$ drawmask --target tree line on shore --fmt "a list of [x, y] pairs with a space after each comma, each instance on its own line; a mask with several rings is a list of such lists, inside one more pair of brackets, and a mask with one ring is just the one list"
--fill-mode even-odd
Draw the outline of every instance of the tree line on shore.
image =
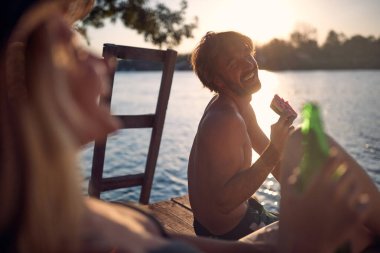
[[365, 37], [361, 35], [355, 35], [349, 38], [342, 33], [338, 33], [332, 30], [328, 33], [326, 40], [320, 47], [315, 39], [316, 29], [308, 29], [305, 31], [296, 31], [291, 34], [289, 41], [277, 39], [273, 39], [269, 43], [257, 48], [257, 59], [261, 68], [271, 70], [333, 69], [380, 69], [380, 37], [376, 38], [372, 36]]
[[[277, 71], [284, 70], [305, 70], [324, 69], [328, 70], [349, 69], [380, 69], [380, 37], [356, 35], [348, 37], [342, 33], [338, 33], [333, 30], [330, 31], [322, 45], [318, 45], [316, 38], [316, 29], [309, 27], [294, 31], [291, 35], [289, 40], [279, 39], [276, 38], [265, 44], [256, 47], [255, 57], [261, 69]], [[120, 62], [119, 66], [119, 70], [159, 70], [162, 66], [145, 62]], [[177, 59], [176, 70], [191, 70], [190, 60], [190, 54], [180, 54]]]
[[[294, 32], [291, 32], [289, 40], [279, 39], [274, 39], [267, 43], [256, 47], [256, 58], [261, 69], [274, 70], [297, 70], [320, 69], [380, 69], [380, 37], [356, 35], [349, 38], [342, 33], [338, 33], [332, 30], [328, 34], [326, 39], [320, 46], [317, 41], [317, 30], [310, 25], [303, 23], [299, 23]], [[185, 16], [188, 5], [187, 0], [181, 0], [178, 10], [172, 10], [164, 4], [160, 3], [153, 4], [148, 0], [127, 0], [123, 1], [113, 0], [97, 0], [95, 6], [87, 17], [77, 25], [77, 30], [87, 38], [87, 27], [102, 28], [107, 20], [113, 23], [120, 21], [124, 26], [136, 31], [143, 36], [146, 41], [163, 48], [163, 46], [172, 47], [179, 45], [184, 38], [192, 38], [194, 29], [198, 27], [198, 18], [194, 17], [193, 21], [187, 22]], [[160, 70], [161, 66], [154, 63], [121, 61], [118, 66], [118, 70]], [[190, 54], [178, 55], [176, 70], [192, 70], [189, 60]]]

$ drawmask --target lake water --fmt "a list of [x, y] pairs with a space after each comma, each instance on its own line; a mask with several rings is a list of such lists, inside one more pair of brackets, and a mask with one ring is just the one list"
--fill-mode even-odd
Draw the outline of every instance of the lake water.
[[[274, 94], [278, 94], [290, 102], [298, 112], [306, 101], [314, 101], [320, 104], [327, 132], [335, 138], [366, 170], [380, 189], [380, 71], [298, 71], [272, 72], [261, 70], [259, 74], [262, 84], [262, 89], [253, 96], [252, 103], [260, 125], [269, 137], [270, 125], [276, 122], [279, 117], [268, 107]], [[193, 139], [200, 119], [205, 107], [213, 94], [203, 87], [195, 75], [189, 71], [176, 71], [174, 77], [153, 185], [150, 202], [154, 202], [167, 199], [187, 193], [187, 167], [188, 157]], [[115, 83], [112, 110], [114, 114], [132, 113], [130, 114], [153, 113], [160, 80], [160, 72], [118, 72], [115, 78]], [[134, 172], [140, 172], [144, 170], [150, 134], [150, 130], [145, 129], [121, 130], [110, 137], [107, 146], [106, 161], [104, 177], [119, 175]], [[271, 210], [278, 210], [279, 190], [279, 185], [270, 175], [256, 195], [264, 205]], [[128, 189], [116, 190], [102, 194], [102, 198], [116, 200], [137, 200], [139, 195], [139, 187]], [[84, 148], [82, 159], [85, 192], [87, 186], [91, 168], [92, 154], [92, 144]], [[294, 125], [301, 123], [299, 117]], [[257, 159], [258, 155], [254, 154], [253, 158]]]

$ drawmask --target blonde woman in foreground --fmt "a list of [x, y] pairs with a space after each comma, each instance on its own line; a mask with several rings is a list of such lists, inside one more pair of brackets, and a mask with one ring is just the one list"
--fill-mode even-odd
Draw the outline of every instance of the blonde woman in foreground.
[[[282, 184], [286, 197], [284, 203], [292, 204], [280, 207], [286, 211], [281, 217], [279, 237], [261, 240], [262, 234], [250, 243], [222, 241], [183, 235], [169, 235], [154, 218], [134, 207], [114, 205], [82, 196], [77, 154], [83, 144], [116, 130], [119, 124], [109, 113], [107, 109], [98, 106], [97, 102], [100, 95], [106, 95], [108, 91], [107, 73], [111, 70], [110, 64], [77, 47], [68, 18], [69, 7], [86, 8], [87, 4], [83, 6], [73, 1], [15, 1], [5, 6], [1, 11], [8, 12], [1, 28], [0, 92], [0, 132], [1, 136], [0, 171], [0, 252], [191, 252], [308, 252], [308, 245], [303, 244], [305, 238], [304, 229], [319, 243], [313, 246], [314, 252], [330, 252], [349, 238], [362, 221], [372, 222], [374, 197], [357, 209], [361, 194], [370, 194], [371, 198], [374, 193], [354, 181], [351, 174], [347, 174], [347, 179], [332, 184], [325, 176], [335, 170], [338, 163], [349, 158], [332, 158], [321, 175], [317, 176], [309, 191], [300, 197], [293, 194], [291, 184]], [[324, 208], [317, 210], [310, 208], [309, 213], [301, 212], [295, 221], [287, 212], [293, 213], [317, 203], [335, 207], [327, 212]], [[349, 190], [346, 180], [357, 186], [355, 194], [349, 196], [344, 194]], [[311, 199], [315, 194], [324, 197], [334, 195], [337, 197], [320, 202]], [[313, 215], [325, 219], [325, 224], [309, 221]], [[289, 145], [299, 146], [296, 135], [290, 139]], [[291, 171], [292, 164], [284, 162], [284, 171]], [[326, 187], [332, 187], [330, 192], [317, 190]], [[335, 223], [337, 216], [345, 218]], [[326, 238], [325, 231], [332, 232]]]

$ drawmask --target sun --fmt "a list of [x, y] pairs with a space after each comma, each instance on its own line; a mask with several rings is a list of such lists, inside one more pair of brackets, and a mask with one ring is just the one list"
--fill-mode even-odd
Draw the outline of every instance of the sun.
[[234, 30], [250, 36], [256, 43], [265, 43], [275, 37], [278, 38], [287, 39], [294, 26], [295, 21], [291, 5], [285, 0], [244, 0], [234, 1], [220, 0], [220, 4], [217, 9], [218, 17], [215, 25], [221, 30]]

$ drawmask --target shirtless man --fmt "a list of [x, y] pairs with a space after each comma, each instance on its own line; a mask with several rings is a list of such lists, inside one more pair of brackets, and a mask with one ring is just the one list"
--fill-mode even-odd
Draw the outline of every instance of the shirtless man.
[[[294, 128], [291, 126], [293, 119], [288, 111], [279, 118], [278, 122], [272, 125], [270, 139], [263, 133], [258, 124], [253, 110], [250, 104], [252, 94], [258, 91], [261, 85], [258, 75], [258, 67], [253, 55], [253, 47], [251, 39], [241, 34], [235, 32], [209, 33], [204, 36], [192, 55], [192, 64], [195, 72], [203, 84], [216, 94], [206, 108], [193, 143], [188, 166], [188, 178], [189, 196], [194, 215], [194, 228], [197, 235], [207, 236], [233, 240], [238, 239], [265, 225], [269, 224], [277, 220], [276, 216], [266, 210], [255, 200], [251, 197], [259, 188], [270, 173], [278, 180], [279, 176], [279, 163], [284, 143], [289, 133]], [[252, 149], [260, 155], [259, 159], [252, 164]]]

